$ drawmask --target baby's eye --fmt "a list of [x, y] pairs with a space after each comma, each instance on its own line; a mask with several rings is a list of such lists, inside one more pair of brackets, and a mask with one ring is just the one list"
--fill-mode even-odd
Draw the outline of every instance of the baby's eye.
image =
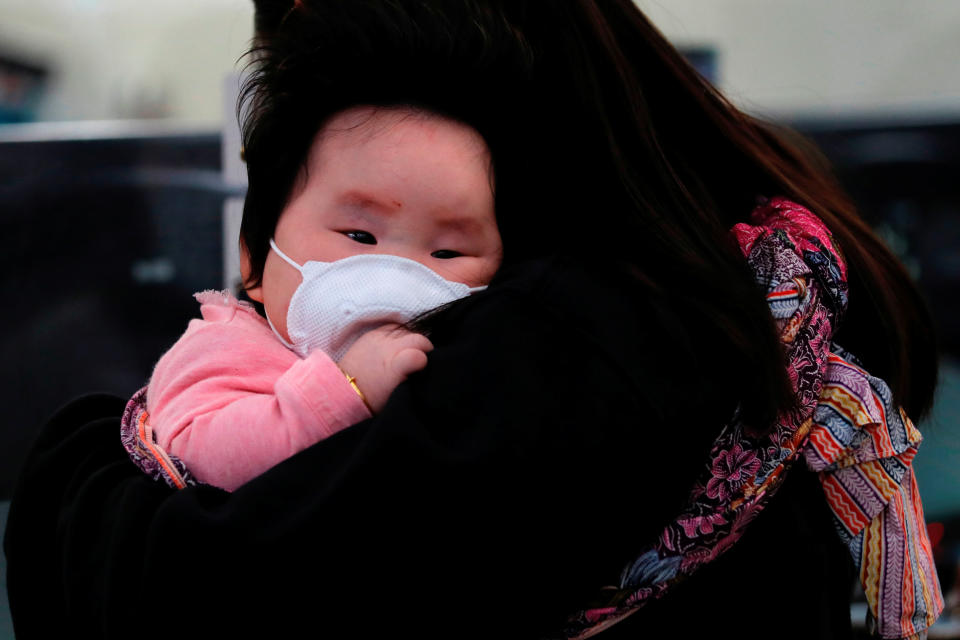
[[462, 255], [461, 253], [456, 251], [450, 250], [438, 250], [431, 253], [431, 257], [439, 259], [449, 259], [459, 257]]
[[371, 245], [377, 245], [377, 240], [371, 233], [360, 230], [351, 230], [342, 232], [346, 236], [352, 240], [359, 243]]

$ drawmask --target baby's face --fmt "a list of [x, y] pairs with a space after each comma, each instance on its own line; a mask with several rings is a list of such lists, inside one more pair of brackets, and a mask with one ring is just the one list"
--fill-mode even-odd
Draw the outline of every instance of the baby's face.
[[[298, 264], [313, 261], [329, 262], [360, 254], [391, 254], [421, 262], [446, 279], [474, 286], [487, 285], [501, 262], [502, 246], [495, 219], [489, 151], [481, 136], [469, 126], [435, 116], [400, 110], [379, 110], [360, 106], [335, 116], [321, 131], [310, 150], [306, 172], [297, 185], [277, 224], [274, 237], [278, 247]], [[278, 332], [287, 339], [286, 317], [290, 299], [301, 281], [300, 273], [271, 251], [265, 263], [261, 287], [247, 291], [250, 297], [263, 303]]]

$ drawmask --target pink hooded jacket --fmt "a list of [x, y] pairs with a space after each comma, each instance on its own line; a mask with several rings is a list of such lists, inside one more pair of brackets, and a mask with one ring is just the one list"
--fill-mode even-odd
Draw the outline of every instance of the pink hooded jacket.
[[367, 408], [330, 357], [318, 349], [303, 360], [279, 342], [267, 323], [248, 302], [240, 302], [227, 292], [207, 291], [195, 295], [201, 306], [202, 319], [191, 320], [185, 333], [158, 361], [148, 386], [147, 403], [150, 424], [160, 447], [182, 459], [197, 479], [231, 491], [279, 462], [346, 427], [371, 416]]

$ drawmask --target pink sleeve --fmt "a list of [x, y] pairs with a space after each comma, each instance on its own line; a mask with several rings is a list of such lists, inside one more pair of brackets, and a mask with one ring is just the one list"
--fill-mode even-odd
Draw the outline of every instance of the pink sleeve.
[[225, 296], [226, 304], [203, 304], [203, 319], [193, 320], [184, 335], [158, 362], [148, 387], [148, 415], [159, 445], [182, 459], [199, 480], [232, 490], [297, 452], [371, 415], [335, 363], [320, 350], [303, 360], [283, 346], [254, 311]]

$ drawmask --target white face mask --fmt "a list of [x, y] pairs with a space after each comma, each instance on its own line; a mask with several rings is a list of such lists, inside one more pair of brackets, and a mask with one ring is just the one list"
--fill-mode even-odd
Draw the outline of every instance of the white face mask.
[[403, 324], [428, 311], [486, 288], [448, 281], [427, 267], [413, 260], [391, 255], [375, 254], [362, 254], [331, 262], [307, 261], [301, 266], [281, 251], [271, 238], [270, 245], [274, 252], [302, 274], [302, 281], [290, 299], [286, 325], [289, 341], [284, 340], [269, 321], [278, 339], [303, 358], [316, 349], [324, 350], [334, 361], [339, 361], [354, 342], [366, 332], [386, 323]]

